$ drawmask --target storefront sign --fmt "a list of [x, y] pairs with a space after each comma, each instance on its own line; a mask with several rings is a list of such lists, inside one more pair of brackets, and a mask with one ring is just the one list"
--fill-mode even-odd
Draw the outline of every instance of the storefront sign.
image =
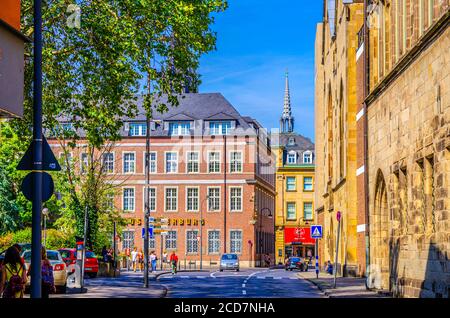
[[314, 244], [315, 240], [311, 238], [311, 231], [310, 227], [296, 227], [294, 228], [285, 228], [285, 243], [288, 244]]
[[[159, 223], [166, 223], [165, 227], [162, 225], [158, 225], [162, 229], [166, 229], [166, 226], [195, 226], [199, 226], [199, 222], [200, 223], [198, 219], [194, 219], [188, 218], [187, 219], [181, 218], [168, 218], [164, 219], [158, 219], [162, 222]], [[143, 220], [139, 218], [126, 218], [127, 224], [133, 226], [140, 226], [144, 224]], [[205, 219], [201, 219], [201, 225], [204, 226], [205, 224]], [[159, 220], [155, 217], [155, 221]], [[158, 227], [156, 224], [155, 228]]]

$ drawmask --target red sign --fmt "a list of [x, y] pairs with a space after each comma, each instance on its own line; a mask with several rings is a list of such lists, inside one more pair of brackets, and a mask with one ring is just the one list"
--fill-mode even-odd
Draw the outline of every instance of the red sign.
[[297, 227], [293, 228], [285, 228], [285, 243], [290, 244], [300, 244], [298, 243], [307, 244], [315, 244], [315, 240], [311, 238], [311, 231], [310, 227]]

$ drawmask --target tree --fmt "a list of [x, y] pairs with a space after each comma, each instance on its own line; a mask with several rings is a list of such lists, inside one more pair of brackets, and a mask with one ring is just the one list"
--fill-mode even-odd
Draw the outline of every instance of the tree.
[[[85, 139], [92, 154], [99, 151], [107, 144], [119, 140], [123, 117], [134, 117], [137, 113], [136, 99], [139, 92], [146, 92], [145, 107], [149, 117], [154, 110], [164, 112], [172, 105], [178, 105], [178, 95], [185, 89], [196, 90], [199, 82], [197, 71], [200, 55], [215, 48], [216, 34], [209, 29], [214, 20], [211, 13], [224, 11], [228, 4], [223, 0], [78, 0], [79, 11], [66, 12], [70, 4], [73, 9], [73, 0], [49, 0], [44, 2], [43, 13], [43, 104], [44, 126], [65, 147], [75, 148], [78, 140]], [[90, 160], [87, 168], [89, 172], [83, 183], [77, 184], [77, 178], [70, 169], [64, 171], [69, 186], [59, 185], [68, 191], [68, 200], [65, 211], [74, 216], [78, 233], [83, 226], [84, 208], [88, 208], [92, 218], [89, 232], [95, 237], [104, 194], [103, 186], [98, 186], [94, 192], [91, 185], [98, 185], [95, 160]], [[15, 129], [29, 136], [32, 123], [32, 46], [26, 45], [24, 118], [13, 122]], [[22, 0], [22, 30], [25, 35], [33, 37], [33, 0]], [[81, 24], [80, 28], [67, 23], [80, 11]], [[57, 129], [61, 121], [72, 122], [74, 130]], [[153, 100], [163, 95], [167, 95], [167, 101], [154, 105]]]

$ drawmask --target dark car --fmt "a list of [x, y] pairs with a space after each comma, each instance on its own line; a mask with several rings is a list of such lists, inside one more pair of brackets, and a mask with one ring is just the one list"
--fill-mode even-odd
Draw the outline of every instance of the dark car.
[[[91, 278], [95, 278], [96, 277], [98, 272], [99, 266], [98, 260], [95, 254], [91, 251], [86, 251], [85, 258], [84, 270], [87, 275]], [[57, 250], [61, 253], [61, 255], [64, 261], [68, 267], [72, 264], [76, 264], [76, 250], [74, 247], [73, 249], [69, 248], [63, 248], [65, 249], [61, 249]], [[73, 269], [72, 273], [75, 270]]]
[[285, 269], [286, 271], [290, 270], [290, 271], [294, 270], [298, 270], [303, 271], [306, 269], [306, 265], [303, 260], [299, 257], [289, 257], [285, 265]]

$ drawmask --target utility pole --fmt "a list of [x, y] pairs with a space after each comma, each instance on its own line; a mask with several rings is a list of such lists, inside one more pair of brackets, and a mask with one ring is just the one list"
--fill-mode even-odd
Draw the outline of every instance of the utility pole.
[[144, 288], [148, 288], [149, 284], [148, 277], [148, 268], [149, 254], [148, 256], [149, 248], [149, 217], [150, 213], [149, 190], [150, 166], [150, 132], [151, 127], [150, 126], [150, 116], [147, 111], [146, 118], [146, 123], [147, 127], [146, 132], [146, 146], [145, 165], [146, 163], [145, 170], [146, 175], [145, 198], [146, 202], [145, 209], [145, 216], [144, 221], [145, 225], [144, 242]]
[[337, 231], [336, 248], [335, 260], [334, 271], [334, 287], [332, 288], [336, 288], [336, 284], [337, 268], [338, 257], [339, 247], [340, 231], [341, 217], [341, 213], [339, 210], [337, 213], [338, 227]]
[[42, 0], [34, 0], [34, 49], [33, 62], [34, 72], [33, 95], [33, 142], [34, 146], [33, 157], [33, 167], [37, 173], [33, 179], [32, 214], [32, 238], [31, 261], [33, 265], [31, 268], [31, 298], [41, 298], [41, 249], [42, 245], [41, 228], [41, 222], [43, 186], [43, 145], [42, 122], [42, 7]]

